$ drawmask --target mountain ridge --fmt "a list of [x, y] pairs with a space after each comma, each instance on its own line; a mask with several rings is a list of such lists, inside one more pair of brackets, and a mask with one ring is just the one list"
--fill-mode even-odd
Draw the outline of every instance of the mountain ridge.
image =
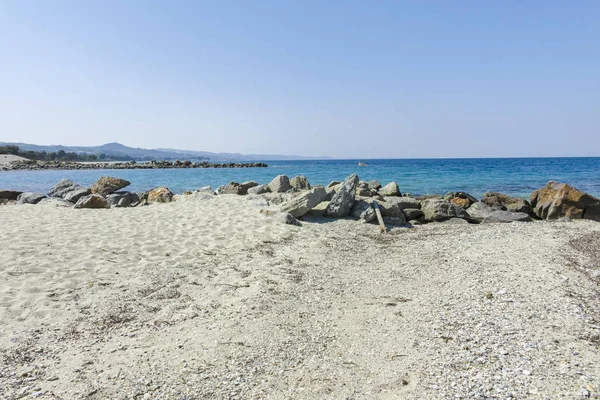
[[117, 142], [108, 143], [98, 146], [76, 146], [54, 145], [41, 145], [13, 142], [0, 142], [0, 146], [14, 145], [23, 150], [54, 152], [61, 150], [68, 152], [73, 152], [81, 154], [96, 154], [103, 153], [107, 155], [123, 157], [124, 156], [129, 156], [134, 160], [140, 161], [153, 159], [162, 160], [175, 160], [179, 159], [198, 160], [225, 161], [254, 161], [277, 160], [307, 160], [328, 159], [331, 157], [308, 157], [293, 155], [241, 154], [243, 153], [218, 153], [202, 151], [160, 148], [154, 149], [147, 149], [130, 147]]

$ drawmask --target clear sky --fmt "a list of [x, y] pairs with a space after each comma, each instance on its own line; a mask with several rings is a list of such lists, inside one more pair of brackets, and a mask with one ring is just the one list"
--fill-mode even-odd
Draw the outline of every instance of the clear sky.
[[116, 141], [133, 147], [161, 147], [230, 152], [311, 155], [360, 158], [550, 156], [600, 156], [600, 1], [286, 1], [58, 1], [0, 0], [0, 140], [40, 144], [95, 145]]

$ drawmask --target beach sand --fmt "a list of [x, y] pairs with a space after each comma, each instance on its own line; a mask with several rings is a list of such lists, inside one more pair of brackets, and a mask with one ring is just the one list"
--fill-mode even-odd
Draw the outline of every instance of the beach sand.
[[600, 224], [588, 221], [467, 225], [433, 224], [379, 234], [377, 225], [342, 220], [308, 219], [298, 228], [260, 214], [260, 200], [232, 195], [194, 195], [172, 203], [125, 209], [81, 210], [43, 205], [0, 206], [0, 398], [81, 399], [256, 399], [285, 399], [577, 398], [598, 396], [600, 389], [600, 299], [598, 287]]
[[12, 162], [17, 161], [27, 161], [28, 159], [16, 155], [8, 154], [0, 154], [0, 166], [8, 165]]

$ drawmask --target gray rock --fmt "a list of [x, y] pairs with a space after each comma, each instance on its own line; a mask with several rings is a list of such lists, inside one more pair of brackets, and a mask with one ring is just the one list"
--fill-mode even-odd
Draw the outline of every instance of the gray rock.
[[482, 202], [474, 202], [467, 210], [472, 221], [481, 222], [486, 218], [491, 215], [494, 211], [490, 206]]
[[38, 203], [43, 199], [47, 197], [46, 195], [39, 193], [28, 192], [24, 192], [19, 195], [17, 199], [17, 204], [36, 204]]
[[271, 192], [276, 193], [284, 193], [292, 189], [292, 187], [289, 181], [289, 178], [285, 175], [280, 175], [276, 177], [268, 184]]
[[305, 192], [299, 196], [294, 198], [290, 201], [282, 206], [282, 211], [289, 213], [296, 218], [303, 216], [307, 213], [313, 208], [324, 200], [326, 196], [325, 188], [321, 186], [318, 186], [306, 192]]
[[106, 199], [102, 196], [98, 194], [91, 194], [80, 198], [75, 205], [74, 208], [81, 209], [105, 209], [110, 208], [110, 205]]
[[336, 188], [334, 187], [341, 185], [342, 182], [337, 181], [333, 181], [329, 183], [326, 187], [326, 189]]
[[61, 198], [50, 198], [46, 197], [46, 198], [41, 199], [38, 205], [43, 205], [59, 207], [73, 207], [74, 203], [68, 201]]
[[362, 220], [365, 222], [370, 222], [376, 219], [376, 214], [375, 210], [372, 205], [372, 203], [366, 200], [359, 199], [355, 201], [350, 213], [352, 217]]
[[415, 208], [404, 208], [403, 211], [404, 215], [407, 220], [417, 220], [422, 217], [424, 216], [422, 210]]
[[531, 217], [526, 213], [521, 212], [501, 211], [494, 211], [487, 217], [481, 223], [499, 223], [522, 222], [532, 222]]
[[338, 191], [332, 198], [326, 210], [327, 216], [336, 218], [339, 217], [344, 217], [349, 215], [355, 200], [356, 187], [357, 187], [360, 178], [354, 173], [345, 179]]
[[305, 175], [301, 175], [295, 177], [290, 180], [290, 184], [294, 189], [299, 190], [310, 190], [311, 186], [308, 180]]
[[19, 191], [5, 190], [0, 190], [0, 199], [14, 200], [18, 200], [19, 195], [23, 193]]
[[374, 190], [378, 190], [382, 188], [382, 185], [376, 180], [371, 180], [367, 182], [367, 183], [370, 188]]
[[384, 197], [384, 200], [388, 203], [395, 204], [403, 210], [408, 208], [413, 209], [420, 209], [421, 207], [420, 201], [414, 198], [405, 196], [397, 197], [391, 197], [387, 196], [389, 197]]
[[408, 227], [410, 225], [406, 220], [404, 216], [399, 216], [395, 217], [391, 216], [387, 216], [382, 218], [386, 226], [404, 227]]
[[67, 179], [61, 179], [48, 193], [48, 197], [58, 197], [73, 203], [77, 202], [80, 198], [89, 195], [90, 193], [89, 189], [83, 187]]
[[404, 213], [402, 209], [398, 203], [385, 201], [378, 201], [379, 208], [383, 217], [404, 217]]
[[110, 206], [119, 208], [124, 207], [129, 207], [136, 203], [140, 200], [138, 195], [134, 192], [127, 192], [121, 191], [123, 192], [116, 192], [111, 194], [106, 197], [106, 199], [110, 205]]
[[246, 181], [241, 184], [241, 194], [243, 195], [247, 194], [249, 189], [253, 188], [258, 186], [258, 183], [255, 181]]
[[268, 185], [262, 184], [264, 185], [260, 185], [249, 188], [247, 191], [248, 194], [256, 194], [254, 195], [262, 194], [270, 192], [270, 189]]
[[390, 183], [383, 187], [378, 191], [381, 196], [401, 196], [401, 193], [398, 184], [395, 182], [390, 182]]
[[462, 208], [448, 201], [435, 199], [427, 199], [422, 202], [421, 209], [424, 214], [424, 218], [428, 221], [444, 221], [453, 218], [458, 218], [469, 219], [469, 214]]

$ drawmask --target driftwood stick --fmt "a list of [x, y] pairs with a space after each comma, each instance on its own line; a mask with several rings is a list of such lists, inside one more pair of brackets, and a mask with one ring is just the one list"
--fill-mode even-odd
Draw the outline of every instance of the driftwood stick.
[[383, 220], [379, 206], [376, 201], [373, 201], [373, 206], [375, 210], [376, 214], [380, 227], [380, 231], [383, 233], [385, 233], [387, 229]]

